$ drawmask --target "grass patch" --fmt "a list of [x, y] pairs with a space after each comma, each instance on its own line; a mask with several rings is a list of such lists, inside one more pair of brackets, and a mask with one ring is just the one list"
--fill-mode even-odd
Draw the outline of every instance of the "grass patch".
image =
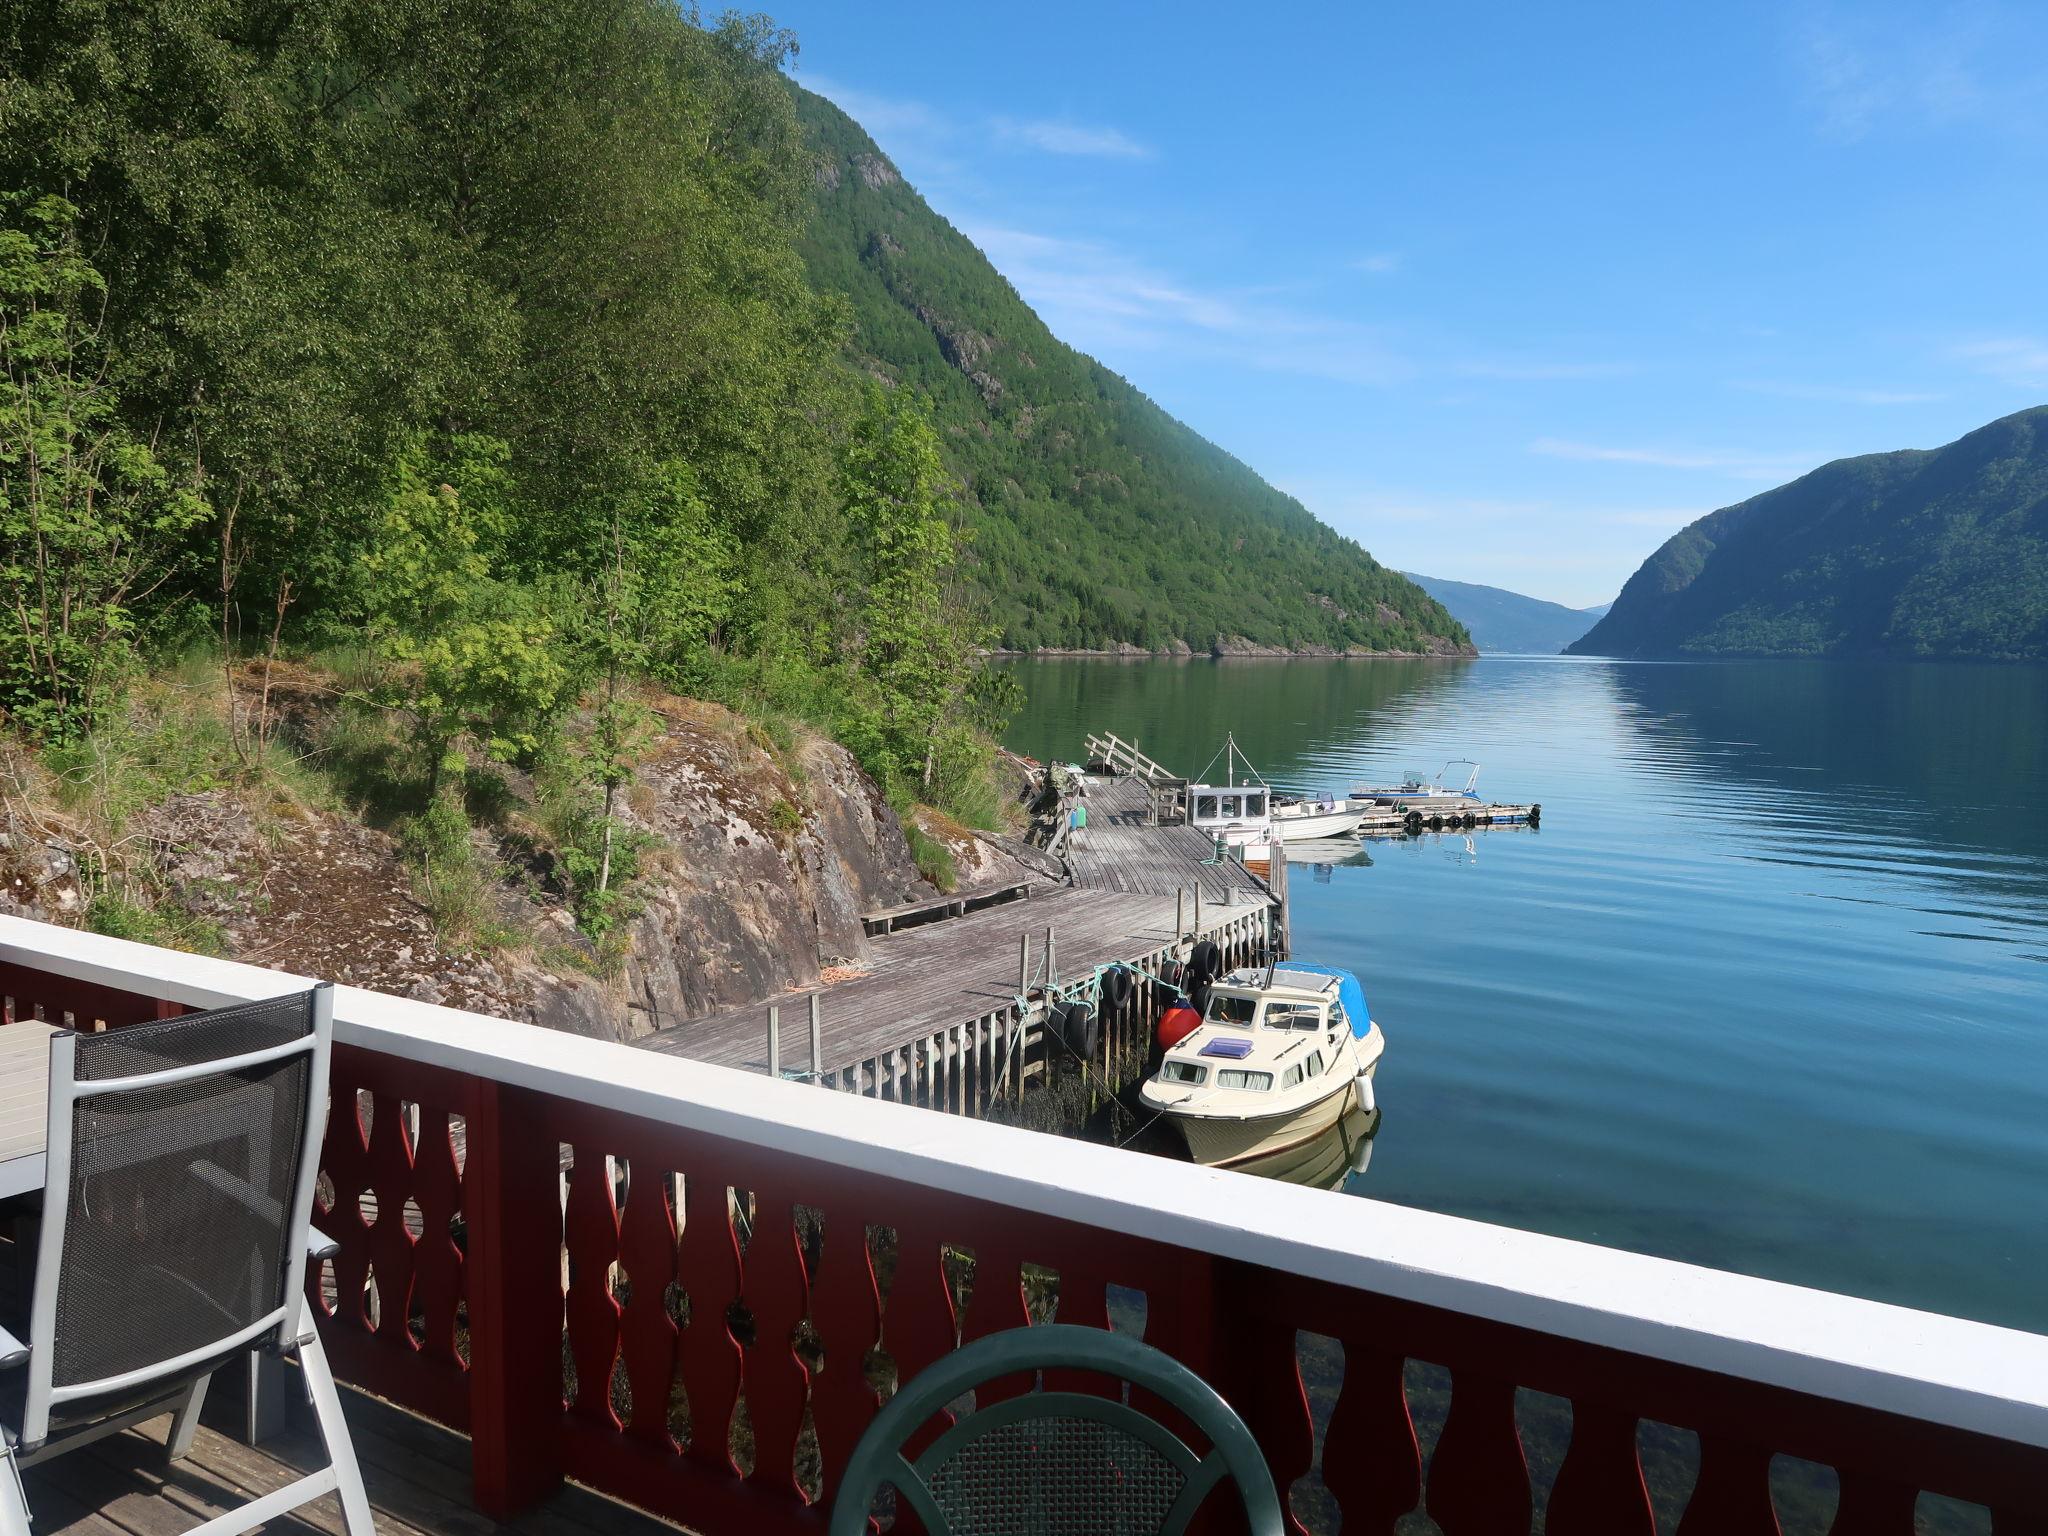
[[112, 937], [205, 955], [223, 954], [226, 938], [220, 924], [169, 904], [154, 908], [105, 891], [91, 899], [84, 916], [84, 926], [90, 931]]
[[469, 821], [453, 797], [441, 797], [403, 823], [399, 831], [399, 844], [413, 867], [415, 894], [427, 911], [443, 945], [489, 952], [506, 948], [517, 941], [518, 935], [495, 917], [494, 885], [474, 847]]
[[958, 876], [952, 852], [943, 842], [927, 835], [911, 821], [905, 820], [904, 829], [913, 859], [921, 875], [942, 893], [950, 893], [957, 888]]

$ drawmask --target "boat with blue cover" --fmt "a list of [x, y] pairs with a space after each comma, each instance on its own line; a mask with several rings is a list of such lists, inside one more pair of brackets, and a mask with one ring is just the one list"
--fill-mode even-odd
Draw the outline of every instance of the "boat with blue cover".
[[1140, 1101], [1178, 1127], [1194, 1160], [1214, 1166], [1231, 1166], [1274, 1155], [1326, 1133], [1354, 1107], [1374, 1109], [1373, 1076], [1386, 1044], [1355, 975], [1341, 968], [1291, 961], [1232, 972], [1211, 985], [1200, 1023], [1165, 1050], [1158, 1071], [1140, 1088]]

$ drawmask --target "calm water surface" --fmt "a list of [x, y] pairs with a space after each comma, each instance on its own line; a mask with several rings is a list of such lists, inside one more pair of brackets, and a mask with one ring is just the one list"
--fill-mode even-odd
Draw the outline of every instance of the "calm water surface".
[[1086, 731], [1114, 729], [1181, 773], [1198, 772], [1230, 728], [1276, 786], [1337, 791], [1462, 756], [1482, 761], [1481, 791], [1544, 806], [1543, 827], [1365, 844], [1371, 860], [1293, 869], [1295, 953], [1357, 970], [1390, 1044], [1378, 1078], [1383, 1121], [1369, 1170], [1346, 1187], [1376, 1197], [2048, 1332], [2048, 670], [1793, 662], [1673, 665], [1491, 657], [1474, 662], [1017, 662], [1029, 699], [1010, 744], [1038, 756], [1078, 757]]

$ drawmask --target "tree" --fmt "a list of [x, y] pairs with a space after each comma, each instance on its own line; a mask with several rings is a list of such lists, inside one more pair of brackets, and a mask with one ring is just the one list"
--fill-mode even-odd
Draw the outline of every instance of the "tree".
[[458, 743], [469, 736], [490, 756], [509, 760], [538, 749], [569, 696], [572, 676], [560, 635], [534, 589], [494, 577], [486, 551], [503, 540], [511, 514], [502, 442], [464, 435], [454, 440], [441, 477], [432, 474], [423, 442], [410, 445], [393, 467], [383, 510], [362, 559], [361, 582], [370, 635], [389, 663], [389, 701], [414, 716], [424, 752], [430, 797], [465, 766]]
[[135, 636], [146, 622], [140, 609], [179, 569], [179, 539], [208, 515], [202, 497], [174, 482], [149, 446], [120, 423], [117, 396], [109, 385], [97, 311], [105, 283], [79, 252], [73, 230], [76, 210], [59, 198], [0, 197], [0, 586], [7, 606], [7, 642], [0, 654], [0, 707], [35, 734], [60, 738], [92, 724], [135, 659]]
[[904, 393], [889, 394], [871, 387], [843, 458], [842, 494], [846, 512], [861, 541], [868, 580], [860, 613], [862, 663], [879, 692], [884, 741], [897, 773], [914, 776], [926, 794], [933, 783], [939, 731], [958, 711], [974, 673], [978, 636], [962, 611], [948, 603], [945, 584], [957, 558], [955, 535], [939, 502], [946, 480], [935, 435], [918, 402]]

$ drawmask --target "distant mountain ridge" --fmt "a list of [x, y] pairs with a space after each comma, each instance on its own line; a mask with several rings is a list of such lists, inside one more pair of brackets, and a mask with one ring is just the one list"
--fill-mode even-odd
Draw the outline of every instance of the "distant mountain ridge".
[[1935, 450], [1909, 450], [1844, 459], [1691, 524], [1659, 548], [1627, 583], [1609, 614], [1569, 648], [1573, 654], [1624, 656], [1885, 656], [2004, 660], [2048, 657], [2048, 405], [2017, 412]]
[[1556, 654], [1586, 633], [1611, 605], [1579, 610], [1500, 588], [1404, 572], [1465, 625], [1481, 653]]
[[913, 387], [930, 400], [948, 467], [966, 490], [969, 574], [987, 598], [1007, 649], [1473, 654], [1466, 630], [1437, 601], [1170, 415], [1121, 377], [1057, 339], [975, 246], [923, 202], [866, 132], [830, 101], [792, 85], [800, 119], [816, 160], [812, 217], [804, 251], [814, 287], [849, 300], [855, 367], [893, 387]]

